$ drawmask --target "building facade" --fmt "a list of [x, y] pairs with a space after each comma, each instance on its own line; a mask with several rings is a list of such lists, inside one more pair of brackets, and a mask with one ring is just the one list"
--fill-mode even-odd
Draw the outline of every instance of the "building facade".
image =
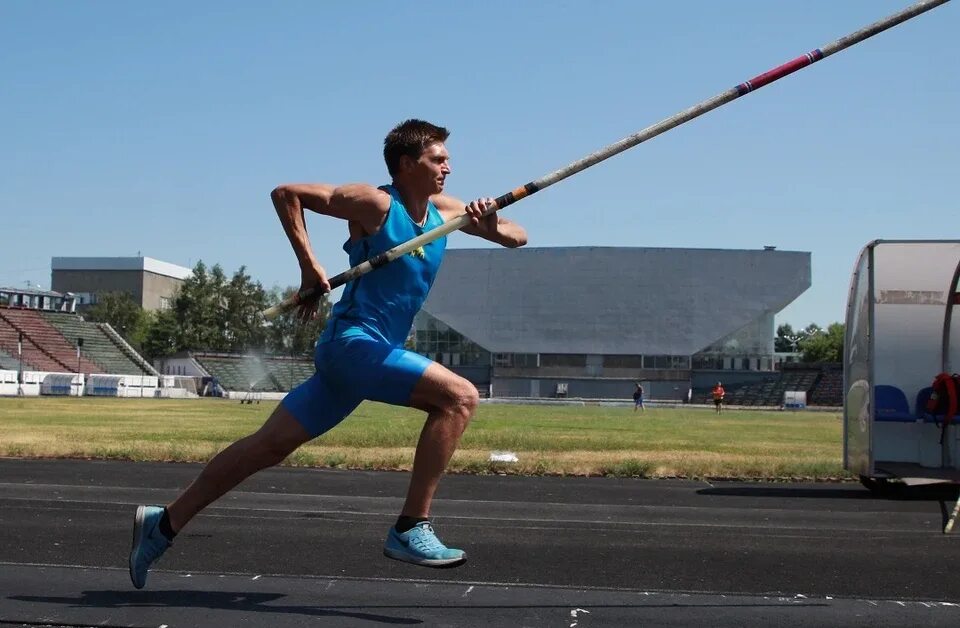
[[717, 373], [745, 382], [774, 370], [774, 316], [810, 286], [810, 253], [786, 251], [599, 247], [503, 249], [450, 249], [429, 297], [415, 321], [411, 339], [415, 350], [457, 371], [496, 397], [548, 397], [629, 398], [635, 382], [641, 381], [652, 398], [683, 400], [693, 386], [717, 377]]
[[92, 305], [97, 302], [97, 295], [112, 292], [124, 292], [145, 310], [158, 310], [170, 307], [173, 296], [192, 271], [184, 267], [147, 257], [53, 257], [51, 264], [52, 273], [51, 282], [52, 290], [63, 293], [73, 293], [79, 307]]

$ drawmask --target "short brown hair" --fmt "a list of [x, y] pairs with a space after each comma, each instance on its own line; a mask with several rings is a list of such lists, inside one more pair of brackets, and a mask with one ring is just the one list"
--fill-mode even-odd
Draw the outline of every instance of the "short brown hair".
[[446, 141], [449, 136], [449, 132], [446, 128], [437, 126], [425, 121], [417, 119], [409, 119], [399, 124], [388, 133], [384, 141], [384, 148], [383, 153], [389, 174], [395, 176], [399, 167], [401, 157], [405, 155], [417, 160], [429, 144]]

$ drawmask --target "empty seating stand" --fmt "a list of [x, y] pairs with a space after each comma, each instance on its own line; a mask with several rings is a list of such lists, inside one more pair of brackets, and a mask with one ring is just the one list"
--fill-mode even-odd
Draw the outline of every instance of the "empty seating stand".
[[295, 358], [276, 356], [265, 356], [261, 357], [248, 355], [201, 353], [195, 353], [191, 356], [213, 377], [217, 379], [223, 388], [230, 391], [251, 392], [287, 392], [314, 374], [314, 365], [310, 358]]
[[74, 372], [79, 368], [82, 373], [103, 373], [103, 368], [81, 355], [78, 362], [75, 345], [71, 345], [61, 333], [44, 319], [36, 309], [0, 308], [0, 347], [7, 352], [15, 352], [19, 335], [23, 334], [23, 352], [25, 367], [29, 365], [31, 369], [54, 372]]
[[287, 391], [300, 384], [314, 374], [315, 368], [312, 360], [304, 358], [285, 358], [273, 357], [264, 361], [272, 377], [279, 386], [280, 390]]
[[75, 346], [78, 338], [83, 338], [84, 342], [82, 352], [102, 367], [104, 372], [115, 374], [142, 375], [151, 375], [155, 374], [144, 369], [125, 353], [124, 349], [113, 341], [109, 336], [97, 323], [85, 321], [77, 315], [61, 313], [44, 312], [43, 317], [61, 332], [64, 337]]
[[841, 368], [837, 367], [825, 367], [818, 378], [808, 396], [808, 405], [838, 407], [843, 405], [843, 373]]
[[246, 356], [227, 354], [200, 354], [192, 355], [202, 367], [212, 376], [218, 379], [222, 387], [227, 390], [238, 391], [269, 392], [276, 392], [281, 389], [271, 375], [263, 361], [254, 356]]
[[19, 361], [17, 357], [13, 355], [11, 355], [0, 349], [0, 370], [18, 370], [19, 366]]

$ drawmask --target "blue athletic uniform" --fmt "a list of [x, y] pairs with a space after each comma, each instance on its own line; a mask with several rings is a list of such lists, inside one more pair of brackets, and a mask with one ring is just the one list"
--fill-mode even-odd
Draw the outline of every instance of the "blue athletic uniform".
[[[335, 306], [315, 349], [315, 374], [288, 394], [282, 403], [312, 436], [317, 436], [336, 426], [365, 399], [407, 406], [414, 387], [432, 360], [402, 348], [417, 312], [422, 306], [433, 283], [445, 249], [446, 237], [442, 237], [347, 284], [339, 301]], [[424, 226], [417, 225], [409, 215], [396, 189], [391, 186], [382, 186], [393, 198], [382, 228], [374, 234], [357, 240], [348, 240], [343, 247], [348, 254], [351, 267], [441, 225], [443, 220], [434, 204], [429, 202]]]

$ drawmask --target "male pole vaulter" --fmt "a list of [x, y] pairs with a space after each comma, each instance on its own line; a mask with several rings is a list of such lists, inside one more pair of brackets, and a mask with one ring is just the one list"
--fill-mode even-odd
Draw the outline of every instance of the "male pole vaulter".
[[[229, 446], [210, 461], [193, 483], [168, 506], [140, 506], [136, 513], [129, 572], [135, 588], [143, 588], [150, 565], [170, 546], [176, 534], [199, 512], [255, 472], [280, 463], [299, 446], [335, 427], [365, 399], [421, 409], [428, 415], [417, 445], [407, 498], [395, 525], [388, 531], [383, 551], [387, 557], [433, 568], [464, 563], [465, 551], [446, 547], [436, 535], [429, 520], [430, 507], [438, 482], [478, 404], [477, 388], [442, 365], [402, 348], [415, 316], [426, 299], [442, 259], [446, 242], [444, 236], [347, 285], [315, 348], [315, 374], [287, 395], [259, 430]], [[280, 185], [271, 194], [274, 205], [299, 262], [302, 276], [300, 291], [319, 288], [316, 296], [301, 303], [298, 314], [302, 320], [316, 315], [319, 295], [330, 291], [327, 275], [314, 256], [305, 227], [304, 209], [348, 221], [349, 238], [343, 246], [354, 266], [467, 212], [471, 220], [462, 231], [508, 247], [522, 247], [527, 241], [525, 229], [495, 214], [482, 215], [493, 199], [483, 198], [467, 204], [441, 193], [451, 169], [445, 143], [448, 130], [420, 120], [408, 120], [395, 127], [384, 140], [384, 157], [392, 182], [391, 186], [307, 184]]]

